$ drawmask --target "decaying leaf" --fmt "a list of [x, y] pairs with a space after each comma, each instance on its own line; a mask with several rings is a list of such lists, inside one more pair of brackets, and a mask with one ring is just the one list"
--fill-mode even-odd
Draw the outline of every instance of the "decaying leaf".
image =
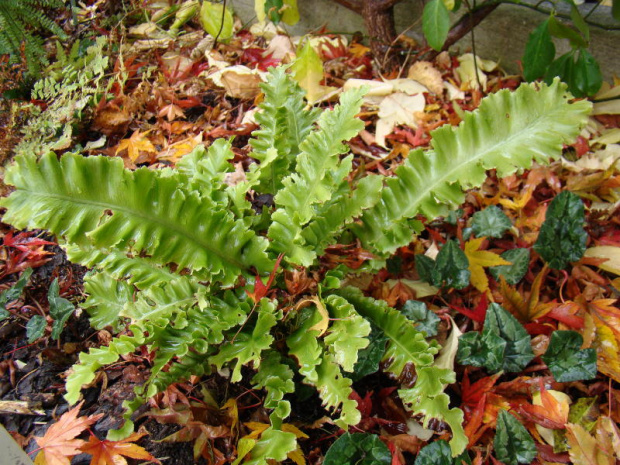
[[385, 137], [390, 134], [396, 125], [403, 124], [415, 129], [417, 126], [415, 114], [424, 110], [425, 104], [425, 100], [423, 95], [419, 94], [411, 96], [401, 92], [397, 92], [385, 97], [381, 102], [379, 109], [379, 119], [376, 125], [376, 138], [377, 144], [385, 147]]
[[141, 460], [147, 460], [154, 463], [162, 463], [154, 457], [142, 447], [135, 443], [147, 433], [145, 431], [132, 434], [123, 440], [117, 441], [101, 440], [93, 435], [90, 436], [89, 441], [79, 449], [83, 452], [92, 455], [90, 465], [127, 465], [127, 461], [125, 457]]

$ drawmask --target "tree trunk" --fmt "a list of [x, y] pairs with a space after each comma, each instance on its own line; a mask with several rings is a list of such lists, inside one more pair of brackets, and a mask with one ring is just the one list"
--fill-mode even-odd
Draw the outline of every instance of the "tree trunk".
[[394, 15], [393, 6], [403, 0], [335, 0], [335, 2], [348, 8], [359, 14], [363, 17], [368, 33], [371, 50], [381, 69], [388, 72], [398, 67], [399, 63], [399, 55], [393, 51], [392, 46], [397, 36], [394, 21]]

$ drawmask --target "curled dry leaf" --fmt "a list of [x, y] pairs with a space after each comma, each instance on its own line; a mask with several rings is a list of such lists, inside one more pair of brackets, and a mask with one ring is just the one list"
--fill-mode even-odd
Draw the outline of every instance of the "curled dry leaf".
[[408, 74], [408, 78], [419, 82], [428, 88], [432, 92], [438, 95], [442, 95], [444, 87], [441, 72], [434, 67], [430, 62], [424, 61], [418, 61], [409, 68]]

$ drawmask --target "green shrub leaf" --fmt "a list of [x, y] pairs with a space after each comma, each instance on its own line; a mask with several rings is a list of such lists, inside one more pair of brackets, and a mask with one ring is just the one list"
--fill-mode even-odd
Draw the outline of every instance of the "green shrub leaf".
[[422, 21], [423, 19], [423, 29], [424, 35], [430, 46], [437, 51], [441, 50], [446, 39], [450, 28], [450, 19], [449, 12], [444, 3], [443, 0], [432, 0], [424, 6]]
[[556, 381], [561, 382], [588, 380], [595, 378], [597, 373], [597, 359], [596, 350], [592, 348], [586, 349], [581, 349], [583, 342], [583, 337], [577, 331], [569, 331], [557, 330], [552, 333], [550, 342], [546, 352], [542, 357], [543, 361], [547, 364]]
[[552, 269], [565, 269], [570, 262], [576, 262], [584, 255], [586, 247], [587, 234], [584, 228], [585, 216], [583, 202], [577, 195], [569, 191], [563, 191], [554, 198], [547, 210], [545, 219], [534, 247], [536, 251]]
[[530, 82], [542, 77], [545, 73], [548, 67], [555, 57], [556, 50], [549, 31], [549, 19], [547, 19], [534, 30], [530, 35], [526, 44], [523, 59], [523, 74], [525, 79]]
[[516, 248], [505, 251], [501, 255], [501, 257], [512, 264], [508, 265], [501, 265], [487, 268], [492, 277], [498, 281], [499, 281], [501, 275], [509, 285], [516, 285], [525, 275], [529, 267], [530, 255], [529, 249], [521, 248]]
[[491, 237], [498, 238], [503, 236], [503, 235], [512, 225], [511, 221], [499, 207], [493, 205], [475, 213], [474, 213], [472, 221], [472, 229], [476, 237]]
[[368, 433], [345, 433], [335, 441], [325, 455], [323, 465], [348, 465], [352, 464], [361, 465], [390, 465], [392, 462], [392, 457], [388, 448], [380, 439], [377, 435]]
[[495, 455], [498, 460], [508, 465], [530, 464], [538, 454], [535, 443], [525, 427], [513, 416], [505, 410], [500, 410], [497, 419], [496, 436], [495, 434], [494, 445]]

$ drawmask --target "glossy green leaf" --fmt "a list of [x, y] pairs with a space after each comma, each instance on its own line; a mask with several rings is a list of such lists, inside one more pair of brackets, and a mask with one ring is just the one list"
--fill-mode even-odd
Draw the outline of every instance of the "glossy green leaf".
[[475, 213], [472, 218], [472, 229], [476, 237], [489, 237], [500, 238], [513, 225], [508, 217], [499, 207], [493, 205], [487, 207], [484, 209]]
[[561, 382], [580, 381], [594, 379], [597, 373], [597, 359], [596, 350], [592, 348], [585, 349], [581, 349], [583, 342], [583, 337], [577, 331], [569, 331], [557, 330], [552, 333], [550, 342], [546, 352], [542, 357], [544, 361], [553, 375], [556, 381]]
[[432, 442], [423, 447], [417, 455], [413, 465], [471, 465], [471, 459], [466, 451], [457, 457], [452, 457], [451, 449], [446, 441], [440, 439]]
[[578, 261], [584, 255], [586, 247], [587, 234], [584, 228], [585, 220], [584, 206], [582, 200], [575, 194], [569, 191], [563, 191], [554, 198], [547, 210], [545, 220], [540, 230], [534, 249], [552, 269], [565, 269], [569, 263]]
[[529, 36], [525, 49], [522, 61], [524, 78], [528, 81], [533, 81], [538, 78], [542, 77], [553, 60], [555, 56], [556, 50], [549, 31], [549, 19], [547, 19], [535, 29]]
[[29, 345], [34, 342], [43, 336], [47, 325], [47, 322], [45, 317], [41, 315], [33, 315], [30, 319], [26, 325], [26, 334]]
[[507, 465], [530, 464], [536, 457], [538, 453], [535, 443], [525, 427], [513, 416], [505, 410], [500, 410], [497, 419], [496, 433], [494, 441], [494, 450], [496, 458]]
[[407, 300], [400, 311], [410, 320], [414, 321], [416, 329], [420, 331], [424, 331], [428, 337], [437, 335], [437, 332], [440, 319], [434, 312], [430, 311], [424, 302], [412, 300]]
[[587, 41], [575, 30], [559, 21], [555, 16], [551, 16], [548, 21], [549, 21], [548, 26], [549, 31], [552, 36], [562, 39], [568, 39], [573, 49], [588, 47]]
[[10, 315], [6, 309], [6, 305], [11, 302], [19, 298], [28, 282], [29, 279], [33, 272], [32, 268], [26, 268], [22, 273], [16, 283], [8, 289], [0, 293], [0, 322]]
[[264, 388], [267, 392], [263, 407], [270, 409], [274, 409], [274, 414], [281, 420], [289, 416], [291, 408], [289, 400], [284, 400], [284, 395], [295, 392], [295, 386], [293, 380], [294, 373], [286, 364], [282, 363], [280, 354], [277, 351], [269, 350], [264, 353], [259, 369], [251, 381], [254, 383], [255, 388]]
[[587, 43], [590, 41], [590, 36], [589, 27], [584, 18], [581, 14], [576, 4], [572, 1], [571, 6], [570, 16], [573, 23], [582, 35]]
[[490, 372], [496, 372], [502, 370], [506, 372], [518, 372], [524, 369], [534, 356], [531, 346], [529, 334], [516, 318], [496, 303], [491, 303], [487, 310], [482, 334], [472, 332], [462, 335], [459, 340], [459, 347], [457, 355], [458, 360], [461, 364], [486, 367]]
[[580, 49], [575, 64], [572, 83], [569, 83], [569, 87], [576, 97], [593, 96], [600, 90], [603, 81], [600, 67], [596, 59], [585, 49]]
[[450, 28], [450, 19], [449, 12], [444, 3], [443, 0], [431, 0], [425, 5], [422, 18], [424, 35], [429, 45], [434, 49], [438, 51], [441, 50], [446, 39]]
[[530, 255], [529, 249], [521, 248], [517, 248], [504, 251], [500, 257], [511, 263], [510, 265], [501, 265], [488, 268], [489, 273], [498, 281], [500, 280], [500, 276], [504, 278], [508, 284], [515, 285], [523, 279], [529, 267]]
[[424, 255], [416, 255], [416, 268], [421, 278], [422, 279], [437, 287], [451, 287], [457, 289], [461, 289], [469, 285], [469, 281], [471, 273], [468, 268], [469, 262], [466, 255], [460, 248], [456, 240], [449, 240], [444, 245], [439, 252], [435, 261]]
[[297, 446], [297, 442], [294, 434], [278, 430], [273, 427], [270, 427], [262, 433], [260, 438], [253, 447], [250, 452], [250, 458], [244, 462], [244, 465], [266, 465], [269, 459], [279, 462], [286, 460], [287, 454], [295, 450]]
[[368, 433], [345, 433], [334, 442], [326, 453], [324, 458], [323, 465], [348, 465], [352, 464], [361, 465], [390, 465], [392, 462], [392, 457], [390, 451], [383, 441], [377, 435]]
[[54, 341], [58, 339], [66, 321], [73, 313], [75, 309], [74, 305], [69, 301], [59, 296], [59, 289], [58, 278], [55, 278], [53, 282], [51, 283], [48, 291], [49, 313], [53, 320], [51, 336]]
[[208, 1], [203, 1], [200, 13], [200, 22], [206, 32], [213, 37], [218, 37], [219, 40], [227, 40], [232, 37], [233, 33], [234, 18], [230, 9], [225, 7], [223, 3], [216, 3]]

